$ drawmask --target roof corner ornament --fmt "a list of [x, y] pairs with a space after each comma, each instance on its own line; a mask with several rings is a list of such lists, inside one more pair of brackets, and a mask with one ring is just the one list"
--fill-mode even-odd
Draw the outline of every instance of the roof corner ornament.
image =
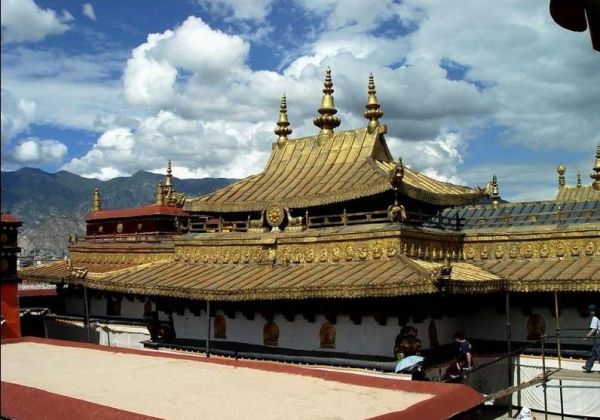
[[389, 206], [387, 210], [388, 218], [392, 223], [401, 223], [407, 220], [407, 214], [404, 206], [399, 203], [398, 190], [402, 182], [404, 174], [404, 166], [401, 157], [393, 164], [395, 164], [390, 173], [389, 178], [390, 184], [392, 185], [394, 192], [394, 204]]
[[162, 182], [158, 182], [160, 183], [157, 186], [156, 195], [156, 199], [155, 204], [161, 206], [165, 205], [165, 199], [164, 188]]
[[390, 182], [392, 186], [396, 189], [401, 185], [404, 174], [404, 167], [403, 162], [401, 157], [397, 160], [399, 161], [393, 162], [394, 166], [391, 171], [390, 174]]
[[326, 72], [323, 91], [323, 96], [321, 102], [321, 106], [318, 110], [320, 115], [314, 118], [313, 122], [315, 126], [320, 127], [319, 138], [319, 144], [322, 144], [326, 137], [333, 135], [333, 129], [339, 126], [341, 122], [338, 116], [334, 116], [337, 112], [334, 103], [334, 99], [332, 95], [334, 91], [330, 68], [328, 66]]
[[590, 176], [593, 180], [592, 185], [593, 189], [597, 191], [600, 191], [600, 145], [598, 145], [596, 149], [595, 159], [595, 163], [593, 168], [593, 172]]
[[101, 196], [100, 192], [98, 188], [95, 188], [93, 194], [92, 211], [100, 211], [101, 209]]
[[278, 134], [277, 145], [280, 149], [283, 148], [288, 140], [288, 135], [292, 133], [292, 129], [288, 127], [291, 125], [288, 120], [287, 113], [287, 108], [286, 97], [285, 93], [281, 96], [280, 107], [279, 119], [277, 123], [277, 126], [274, 131], [277, 136]]
[[558, 184], [559, 188], [564, 187], [565, 185], [565, 177], [566, 169], [567, 169], [565, 165], [561, 163], [557, 166], [558, 180]]
[[382, 118], [384, 114], [377, 100], [375, 86], [373, 77], [372, 72], [369, 76], [368, 91], [368, 98], [366, 106], [365, 105], [366, 110], [363, 114], [365, 118], [369, 120], [367, 128], [369, 133], [374, 133], [379, 125], [379, 118]]

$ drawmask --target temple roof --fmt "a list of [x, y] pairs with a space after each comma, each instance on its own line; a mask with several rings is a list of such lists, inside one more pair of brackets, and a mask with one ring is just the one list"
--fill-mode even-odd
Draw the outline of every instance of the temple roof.
[[[288, 299], [387, 297], [439, 293], [442, 279], [441, 274], [444, 263], [403, 256], [394, 259], [308, 264], [225, 264], [195, 263], [167, 260], [134, 265], [120, 264], [96, 264], [86, 265], [90, 272], [82, 273], [81, 268], [70, 267], [66, 261], [23, 269], [19, 273], [21, 277], [32, 280], [85, 285], [94, 289], [125, 293], [221, 301], [240, 301]], [[457, 293], [486, 293], [502, 291], [526, 292], [567, 291], [600, 292], [600, 260], [591, 256], [581, 256], [576, 258], [547, 258], [462, 261], [451, 262], [450, 276], [445, 283], [447, 290]]]
[[188, 215], [186, 212], [174, 205], [161, 205], [154, 204], [142, 207], [121, 209], [109, 210], [101, 210], [93, 211], [87, 216], [86, 221], [88, 222], [97, 220], [114, 219], [120, 219], [133, 217], [150, 216], [158, 215], [181, 216]]
[[556, 202], [575, 201], [585, 201], [600, 200], [600, 190], [594, 189], [592, 185], [579, 185], [577, 186], [563, 186], [559, 187], [556, 198]]
[[459, 219], [461, 230], [481, 229], [496, 230], [509, 228], [514, 229], [537, 229], [541, 231], [543, 226], [548, 227], [563, 227], [567, 225], [577, 225], [593, 223], [598, 224], [600, 220], [600, 201], [587, 201], [571, 200], [562, 202], [547, 201], [504, 203], [496, 206], [482, 205], [459, 207], [445, 210], [443, 216], [452, 221]]
[[[371, 133], [366, 128], [337, 132], [328, 138], [317, 135], [273, 144], [273, 150], [265, 170], [261, 173], [247, 178], [207, 195], [186, 200], [184, 209], [189, 211], [224, 212], [261, 211], [271, 204], [276, 204], [291, 208], [299, 208], [323, 205], [361, 198], [392, 190], [389, 175], [395, 165], [384, 138], [385, 127], [379, 127]], [[473, 203], [481, 198], [482, 193], [478, 190], [437, 181], [405, 167], [405, 174], [399, 191], [413, 198], [438, 205], [455, 205]]]

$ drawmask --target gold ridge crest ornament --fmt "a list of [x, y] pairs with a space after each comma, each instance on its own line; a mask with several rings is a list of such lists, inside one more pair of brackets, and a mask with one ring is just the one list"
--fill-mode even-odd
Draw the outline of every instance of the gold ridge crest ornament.
[[273, 231], [278, 231], [280, 227], [284, 220], [285, 214], [283, 207], [276, 205], [272, 205], [267, 208], [266, 213], [266, 220], [269, 226], [271, 226]]

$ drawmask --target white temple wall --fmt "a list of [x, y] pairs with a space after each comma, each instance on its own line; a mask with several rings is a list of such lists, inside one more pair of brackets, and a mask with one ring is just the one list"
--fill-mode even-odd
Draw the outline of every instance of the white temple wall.
[[205, 339], [207, 330], [207, 321], [205, 312], [201, 312], [199, 316], [195, 315], [186, 308], [183, 315], [173, 313], [173, 323], [177, 338], [194, 339]]
[[[314, 351], [337, 352], [392, 357], [395, 338], [400, 330], [397, 317], [387, 317], [387, 325], [380, 325], [373, 316], [365, 316], [361, 318], [361, 323], [357, 326], [348, 316], [342, 315], [338, 316], [335, 326], [336, 332], [336, 345], [334, 349], [326, 349], [320, 347], [319, 331], [326, 319], [324, 315], [316, 315], [313, 323], [309, 322], [300, 314], [296, 314], [293, 322], [288, 321], [282, 314], [274, 314], [273, 320], [279, 328], [279, 334], [278, 347]], [[263, 345], [263, 329], [267, 321], [261, 314], [256, 313], [253, 320], [249, 320], [240, 312], [235, 312], [235, 318], [226, 317], [226, 339], [214, 338], [214, 318], [211, 318], [211, 341], [228, 341], [259, 345]], [[173, 314], [173, 321], [177, 338], [196, 339], [206, 339], [207, 319], [204, 311], [198, 316], [186, 309], [183, 315]], [[435, 321], [438, 334], [438, 344], [450, 343], [459, 323], [457, 317], [448, 317]], [[422, 343], [423, 348], [431, 347], [428, 332], [430, 318], [418, 323], [408, 322], [418, 329], [418, 337]], [[225, 316], [220, 310], [215, 314]]]
[[137, 298], [133, 299], [133, 301], [130, 301], [124, 298], [123, 298], [121, 302], [121, 312], [120, 317], [127, 318], [135, 318], [140, 319], [144, 317], [144, 308], [145, 300], [141, 301]]
[[77, 297], [72, 295], [68, 295], [64, 297], [65, 311], [68, 314], [84, 314], [85, 312], [84, 305], [84, 301], [82, 297]]
[[105, 296], [100, 296], [92, 295], [90, 299], [89, 310], [90, 316], [106, 316], [107, 310], [107, 300]]
[[[479, 308], [476, 314], [462, 318], [460, 323], [464, 326], [464, 332], [467, 337], [475, 339], [496, 340], [506, 340], [506, 314], [498, 314], [496, 309], [492, 307]], [[515, 307], [511, 307], [511, 330], [512, 340], [523, 342], [527, 341], [528, 331], [528, 322], [531, 315], [524, 315], [520, 306]], [[561, 330], [572, 328], [588, 328], [590, 320], [581, 316], [576, 308], [569, 307], [561, 310], [560, 317], [560, 324]], [[541, 307], [534, 307], [530, 310], [532, 314], [539, 314], [544, 321], [546, 335], [555, 335], [556, 319], [552, 314], [550, 309]], [[583, 336], [585, 331], [563, 331], [561, 336]], [[581, 338], [562, 338], [561, 342], [565, 343], [582, 344]]]
[[[334, 349], [320, 348], [319, 330], [326, 320], [325, 315], [316, 315], [313, 323], [307, 321], [302, 314], [296, 314], [292, 323], [280, 314], [274, 314], [273, 320], [279, 327], [278, 347], [314, 351], [335, 352], [392, 357], [395, 337], [399, 333], [398, 318], [393, 316], [388, 317], [386, 325], [380, 325], [373, 316], [362, 316], [360, 324], [356, 324], [346, 315], [338, 315], [335, 323], [336, 337], [336, 345]], [[506, 315], [498, 313], [497, 307], [480, 307], [473, 315], [447, 316], [435, 320], [438, 341], [440, 345], [450, 343], [455, 332], [462, 331], [469, 339], [477, 339], [503, 341], [506, 339]], [[241, 311], [236, 312], [233, 319], [228, 317], [221, 310], [216, 313], [226, 317], [226, 339], [214, 338], [214, 318], [211, 318], [211, 341], [229, 341], [259, 345], [263, 345], [263, 329], [267, 321], [260, 313], [254, 313], [254, 320], [248, 320]], [[186, 308], [183, 315], [172, 314], [177, 338], [205, 339], [207, 327], [206, 312], [202, 311], [196, 316]], [[527, 341], [529, 315], [524, 315], [521, 306], [513, 306], [511, 310], [512, 334], [513, 341]], [[589, 319], [581, 317], [576, 308], [568, 307], [561, 311], [561, 328], [588, 328]], [[145, 302], [137, 298], [132, 301], [122, 298], [121, 303], [121, 317], [142, 319]], [[417, 328], [423, 349], [431, 347], [429, 333], [430, 317], [416, 323], [412, 319], [407, 323]], [[531, 309], [531, 314], [539, 314], [545, 322], [545, 334], [553, 334], [556, 321], [549, 308], [537, 307]], [[106, 315], [107, 304], [106, 297], [92, 296], [90, 304], [91, 316]], [[68, 313], [83, 313], [83, 298], [68, 296], [64, 302]], [[561, 341], [566, 344], [571, 343], [582, 344], [581, 338], [565, 339]], [[169, 314], [163, 311], [158, 311], [160, 321], [169, 321]], [[583, 331], [564, 332], [563, 335], [584, 335]]]

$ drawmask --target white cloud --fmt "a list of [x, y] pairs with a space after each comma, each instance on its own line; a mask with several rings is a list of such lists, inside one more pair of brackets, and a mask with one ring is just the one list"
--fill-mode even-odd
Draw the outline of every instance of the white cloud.
[[34, 138], [27, 138], [23, 140], [11, 150], [7, 151], [8, 161], [14, 163], [22, 165], [34, 164], [39, 165], [61, 162], [67, 154], [67, 146], [60, 142], [55, 140], [46, 140]]
[[464, 184], [467, 182], [459, 174], [459, 168], [463, 162], [462, 155], [465, 147], [464, 140], [456, 133], [439, 134], [435, 139], [431, 140], [415, 142], [407, 141], [392, 137], [387, 139], [391, 151], [395, 158], [401, 157], [406, 165], [423, 173], [428, 176], [447, 182], [459, 184]]
[[198, 0], [200, 6], [214, 14], [228, 17], [239, 20], [250, 20], [263, 22], [270, 12], [273, 0], [254, 0], [250, 1], [246, 0]]
[[[28, 123], [45, 124], [52, 124], [64, 127], [96, 131], [110, 128], [114, 119], [124, 117], [135, 118], [144, 112], [135, 109], [124, 100], [122, 93], [122, 87], [117, 75], [121, 73], [127, 57], [123, 52], [111, 51], [95, 54], [70, 55], [60, 50], [47, 49], [43, 50], [20, 46], [2, 52], [2, 83], [3, 89], [9, 88], [12, 95], [17, 98], [24, 98], [35, 104], [35, 114], [28, 119]], [[2, 113], [8, 113], [11, 108], [4, 106], [4, 90]]]
[[[241, 177], [261, 170], [265, 163], [271, 144], [260, 142], [266, 137], [272, 137], [269, 133], [272, 129], [271, 125], [236, 123], [220, 120], [205, 123], [198, 121], [183, 119], [168, 111], [160, 111], [157, 116], [144, 119], [135, 130], [116, 128], [104, 132], [90, 151], [80, 158], [71, 159], [63, 168], [86, 176], [102, 176], [130, 174], [142, 168], [162, 172], [167, 160], [171, 159], [174, 163], [174, 175], [181, 177], [204, 177], [208, 176], [231, 177]], [[244, 149], [247, 153], [239, 153]]]
[[62, 34], [71, 28], [68, 24], [73, 20], [73, 16], [67, 11], [63, 11], [62, 15], [58, 15], [57, 12], [51, 9], [42, 9], [32, 0], [1, 0], [1, 6], [2, 10], [1, 17], [2, 36], [3, 42], [17, 42], [38, 41], [43, 39], [48, 36]]
[[[342, 119], [341, 130], [364, 126], [367, 75], [373, 71], [393, 153], [404, 157], [405, 163], [434, 177], [459, 183], [485, 184], [494, 169], [469, 170], [474, 165], [463, 158], [475, 140], [484, 143], [477, 148], [497, 151], [516, 143], [526, 148], [590, 152], [600, 140], [600, 128], [596, 108], [600, 100], [600, 83], [592, 83], [597, 77], [597, 60], [586, 37], [567, 32], [548, 21], [547, 6], [535, 1], [508, 1], [497, 4], [492, 15], [482, 2], [470, 1], [459, 7], [432, 0], [415, 1], [347, 2], [334, 0], [297, 2], [312, 38], [301, 37], [300, 45], [277, 71], [252, 69], [253, 45], [237, 21], [226, 31], [212, 28], [199, 17], [190, 17], [173, 29], [149, 35], [146, 42], [133, 49], [123, 71], [122, 92], [129, 105], [118, 101], [119, 88], [100, 70], [101, 57], [78, 60], [62, 72], [53, 66], [57, 60], [47, 60], [54, 83], [36, 84], [44, 69], [23, 65], [9, 76], [16, 96], [35, 101], [37, 118], [82, 126], [103, 125], [104, 131], [91, 151], [67, 163], [64, 168], [84, 174], [129, 174], [141, 169], [163, 168], [168, 157], [174, 161], [177, 176], [244, 176], [261, 171], [270, 150], [280, 94], [286, 91], [293, 137], [316, 134], [312, 121], [320, 102], [324, 67], [330, 65], [333, 71], [336, 104]], [[256, 7], [249, 12], [233, 1], [211, 2], [233, 20], [254, 20], [249, 27], [270, 16], [270, 2], [244, 4]], [[516, 198], [527, 181], [515, 179], [504, 183]], [[495, 166], [506, 168], [511, 157], [499, 152]], [[487, 138], [484, 134], [491, 124], [504, 134]], [[112, 74], [122, 69], [123, 61], [115, 60]], [[447, 70], [447, 63], [457, 63], [453, 69]], [[80, 80], [78, 74], [94, 75]]]
[[82, 11], [83, 15], [87, 17], [93, 21], [95, 21], [97, 20], [93, 6], [89, 3], [87, 3], [82, 6]]
[[36, 107], [35, 103], [25, 98], [17, 98], [8, 90], [2, 89], [1, 96], [1, 141], [2, 149], [18, 134], [27, 130], [29, 124], [33, 119], [35, 113]]

